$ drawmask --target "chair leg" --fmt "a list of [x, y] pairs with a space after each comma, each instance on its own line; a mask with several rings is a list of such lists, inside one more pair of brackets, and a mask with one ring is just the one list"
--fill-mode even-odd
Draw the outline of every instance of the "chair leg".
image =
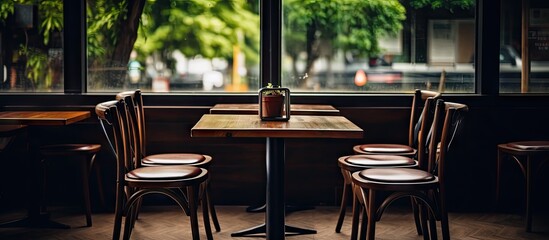
[[363, 205], [361, 212], [362, 217], [360, 225], [359, 234], [360, 232], [359, 239], [361, 240], [365, 240], [366, 238], [368, 218], [366, 217], [368, 216], [366, 207], [364, 206]]
[[210, 190], [211, 189], [210, 187], [209, 180], [206, 187], [205, 196], [206, 194], [207, 203], [212, 221], [216, 230], [216, 232], [220, 232], [221, 230], [215, 207], [211, 199]]
[[415, 198], [412, 197], [410, 198], [411, 202], [411, 207], [413, 211], [414, 219], [416, 227], [416, 230], [418, 235], [422, 235], [423, 233], [419, 212], [418, 204]]
[[495, 206], [497, 209], [499, 202], [500, 195], [501, 173], [501, 167], [503, 154], [501, 150], [498, 149], [497, 155], [496, 172], [496, 180], [495, 199]]
[[443, 240], [449, 240], [450, 238], [449, 224], [448, 215], [447, 211], [444, 209], [445, 210], [440, 210], [442, 211], [441, 216], [441, 222], [442, 234]]
[[197, 190], [195, 186], [188, 186], [187, 189], [190, 217], [191, 228], [192, 236], [193, 240], [199, 240], [199, 230], [198, 226], [197, 209]]
[[351, 189], [351, 184], [349, 184], [346, 182], [344, 182], [343, 190], [342, 195], [340, 208], [338, 220], [336, 226], [335, 232], [338, 233], [340, 233], [344, 221], [348, 199], [349, 193]]
[[[356, 240], [358, 237], [359, 224], [361, 211], [363, 211], [363, 208], [359, 201], [357, 197], [353, 194], [353, 199], [352, 218], [351, 239], [352, 240]], [[363, 216], [364, 219], [367, 216]]]
[[367, 227], [367, 240], [374, 240], [375, 238], [376, 217], [376, 211], [377, 213], [376, 204], [376, 191], [371, 189], [368, 190], [368, 194], [367, 211], [367, 220], [368, 218]]
[[433, 213], [431, 211], [427, 211], [428, 215], [429, 223], [429, 237], [428, 237], [424, 239], [436, 240], [438, 239], [436, 222], [437, 220]]
[[103, 192], [102, 176], [101, 169], [100, 165], [96, 163], [96, 154], [94, 154], [91, 159], [90, 162], [90, 169], [91, 169], [95, 170], [96, 182], [98, 190], [99, 199], [101, 207], [104, 208], [106, 207], [104, 191]]
[[[210, 200], [206, 190], [201, 194], [203, 194], [202, 198], [202, 202], [201, 207], [202, 205], [203, 216], [204, 226], [206, 234], [208, 240], [213, 240], [213, 237], [210, 222], [209, 215], [210, 215], [209, 211], [210, 205], [208, 204]], [[204, 186], [204, 189], [207, 189], [207, 186]], [[206, 184], [208, 183], [203, 183]]]
[[122, 188], [118, 186], [117, 187], [116, 195], [115, 210], [115, 215], [113, 233], [113, 240], [118, 240], [120, 239], [122, 220], [124, 208], [123, 207], [124, 201], [123, 203], [125, 196], [126, 198], [125, 192], [123, 186]]
[[90, 200], [89, 185], [90, 169], [88, 164], [87, 159], [83, 159], [80, 165], [81, 167], [82, 192], [84, 207], [86, 215], [86, 226], [88, 227], [92, 227], [91, 206]]
[[419, 213], [419, 216], [421, 224], [422, 235], [423, 235], [425, 240], [428, 240], [429, 238], [429, 233], [428, 216], [428, 212], [426, 208], [423, 204], [424, 203], [418, 203], [418, 201], [416, 201]]
[[531, 233], [532, 229], [532, 211], [533, 179], [533, 175], [532, 171], [533, 169], [531, 156], [529, 154], [526, 159], [526, 171], [525, 175], [526, 179], [526, 231]]
[[133, 206], [132, 206], [128, 209], [125, 220], [123, 238], [125, 240], [129, 240], [131, 235], [135, 214], [135, 209], [136, 209], [135, 205]]

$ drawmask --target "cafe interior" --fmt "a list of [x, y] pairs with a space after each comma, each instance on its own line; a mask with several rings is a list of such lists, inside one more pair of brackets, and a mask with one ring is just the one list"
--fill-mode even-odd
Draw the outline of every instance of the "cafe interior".
[[426, 0], [325, 0], [232, 0], [228, 1], [152, 0], [24, 0], [0, 2], [0, 233], [0, 239], [382, 239], [549, 239], [548, 175], [549, 140], [549, 2], [542, 0]]

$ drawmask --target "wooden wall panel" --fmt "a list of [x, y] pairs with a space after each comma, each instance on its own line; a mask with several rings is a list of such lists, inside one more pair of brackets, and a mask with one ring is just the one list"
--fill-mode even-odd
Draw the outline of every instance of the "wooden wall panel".
[[[548, 139], [549, 127], [548, 104], [529, 105], [527, 101], [498, 100], [498, 104], [490, 102], [480, 103], [473, 98], [449, 98], [453, 101], [457, 100], [469, 104], [470, 108], [463, 130], [462, 138], [455, 143], [453, 156], [449, 164], [448, 196], [451, 210], [485, 210], [493, 207], [496, 147], [498, 143], [520, 140]], [[260, 138], [190, 138], [190, 129], [202, 115], [208, 112], [209, 107], [184, 106], [160, 107], [147, 107], [148, 153], [190, 151], [208, 154], [215, 158], [212, 167], [212, 193], [215, 204], [252, 205], [262, 203], [265, 191], [265, 140]], [[394, 142], [407, 143], [409, 108], [396, 106], [386, 107], [363, 107], [336, 103], [342, 114], [365, 130], [364, 139], [291, 139], [286, 141], [287, 158], [286, 167], [286, 198], [289, 203], [309, 205], [337, 205], [340, 199], [342, 179], [336, 162], [338, 157], [351, 153], [351, 147], [358, 143], [381, 142]], [[96, 118], [92, 116], [89, 120], [69, 126], [38, 130], [41, 143], [72, 142], [100, 142], [104, 147], [98, 159], [103, 171], [104, 185], [109, 201], [114, 200], [114, 161]], [[504, 205], [512, 209], [521, 208], [523, 199], [523, 181], [514, 164], [506, 164], [505, 194], [506, 198]], [[24, 148], [21, 146], [1, 156], [3, 164], [0, 175], [2, 182], [20, 178], [24, 157]], [[20, 188], [2, 187], [2, 206], [22, 204], [21, 195], [26, 186], [20, 181]], [[66, 198], [62, 193], [52, 199], [54, 203]], [[62, 171], [75, 171], [71, 169], [61, 169], [56, 176], [62, 178]], [[152, 198], [149, 202], [165, 203], [161, 200]], [[90, 104], [79, 108], [93, 110]], [[10, 110], [29, 108], [9, 106]], [[65, 182], [68, 186], [77, 184], [77, 181]], [[547, 194], [540, 194], [540, 199], [547, 200]], [[540, 178], [546, 182], [548, 173]], [[79, 194], [70, 192], [64, 194]]]

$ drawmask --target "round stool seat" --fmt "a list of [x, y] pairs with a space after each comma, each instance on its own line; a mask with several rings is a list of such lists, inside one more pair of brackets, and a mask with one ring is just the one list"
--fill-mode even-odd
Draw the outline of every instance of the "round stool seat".
[[164, 154], [156, 154], [147, 156], [141, 160], [144, 165], [196, 165], [201, 163], [207, 160], [205, 156], [201, 154], [185, 153], [168, 153]]
[[157, 179], [160, 180], [181, 179], [185, 179], [195, 177], [201, 174], [202, 170], [199, 168], [191, 166], [160, 166], [156, 167], [143, 167], [135, 169], [127, 173], [126, 177], [133, 179], [153, 180]]
[[507, 144], [507, 146], [518, 149], [523, 150], [530, 150], [534, 151], [541, 150], [549, 150], [549, 141], [520, 141], [518, 142], [512, 142]]
[[402, 166], [415, 165], [416, 161], [411, 158], [403, 156], [393, 155], [352, 155], [345, 159], [347, 163], [359, 166], [368, 167], [387, 167]]
[[391, 154], [389, 155], [398, 154], [415, 154], [416, 150], [413, 148], [407, 145], [395, 144], [361, 144], [363, 145], [359, 145], [355, 146], [355, 152], [359, 153], [368, 154]]
[[435, 176], [427, 172], [420, 170], [416, 169], [404, 168], [375, 168], [371, 169], [367, 169], [360, 172], [360, 176], [368, 180], [379, 182], [420, 182], [431, 181], [435, 179]]
[[65, 156], [77, 154], [88, 154], [95, 153], [99, 152], [101, 148], [101, 144], [55, 144], [51, 145], [48, 145], [40, 147], [40, 154], [47, 156]]

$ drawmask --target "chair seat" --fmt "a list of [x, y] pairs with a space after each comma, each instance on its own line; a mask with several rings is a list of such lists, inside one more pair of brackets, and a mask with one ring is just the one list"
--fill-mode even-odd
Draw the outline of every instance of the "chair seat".
[[183, 179], [187, 179], [199, 176], [203, 171], [199, 168], [191, 166], [157, 166], [155, 167], [143, 167], [135, 169], [127, 173], [126, 175], [128, 179], [143, 180], [166, 180]]
[[411, 153], [409, 154], [415, 153], [416, 150], [411, 147], [407, 145], [395, 144], [364, 144], [358, 146], [358, 149], [366, 153], [377, 154], [400, 154]]
[[544, 150], [549, 150], [549, 141], [521, 141], [519, 142], [512, 142], [507, 144], [509, 147], [518, 149], [523, 150], [531, 150], [535, 151]]
[[395, 155], [353, 155], [346, 158], [345, 161], [350, 164], [367, 167], [369, 166], [374, 167], [380, 167], [385, 166], [389, 167], [404, 166], [415, 165], [416, 161], [413, 159], [408, 157]]
[[168, 153], [164, 154], [156, 154], [148, 156], [142, 159], [142, 163], [145, 165], [192, 165], [199, 164], [205, 161], [206, 157], [202, 154], [182, 153]]
[[48, 145], [40, 147], [40, 154], [47, 156], [65, 156], [77, 154], [90, 154], [99, 152], [101, 148], [101, 144], [55, 144], [53, 145]]
[[430, 173], [420, 170], [416, 169], [404, 168], [373, 168], [360, 171], [360, 176], [368, 180], [378, 182], [400, 182], [398, 183], [407, 182], [424, 182], [431, 181], [436, 179], [434, 175]]

